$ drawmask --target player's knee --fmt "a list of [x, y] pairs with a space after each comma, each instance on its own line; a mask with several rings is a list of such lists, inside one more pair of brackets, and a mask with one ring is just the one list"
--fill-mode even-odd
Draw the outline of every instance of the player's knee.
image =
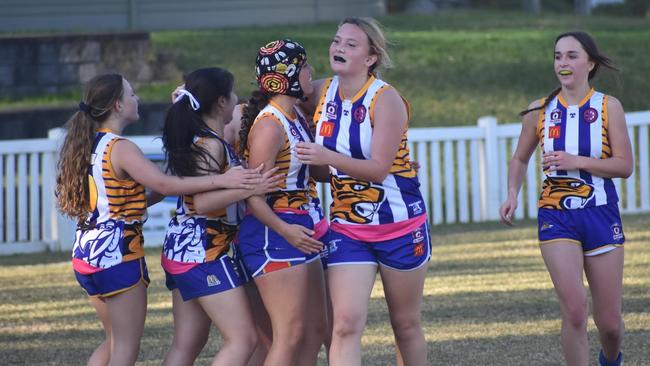
[[364, 323], [359, 317], [353, 316], [346, 314], [342, 314], [334, 317], [334, 321], [333, 330], [333, 334], [339, 337], [347, 337], [356, 335], [360, 335], [363, 331]]
[[224, 342], [229, 342], [234, 345], [238, 348], [252, 354], [257, 346], [258, 342], [258, 336], [256, 330], [253, 328], [249, 329], [238, 329], [235, 335], [228, 338], [224, 337]]
[[619, 340], [622, 336], [623, 330], [623, 322], [620, 314], [609, 314], [605, 316], [600, 316], [599, 319], [595, 319], [596, 324], [599, 331], [600, 335], [606, 339], [610, 340], [615, 341]]
[[564, 304], [563, 309], [563, 317], [567, 324], [573, 328], [578, 329], [583, 329], [587, 327], [588, 314], [587, 299], [573, 299]]
[[398, 314], [391, 317], [391, 324], [396, 337], [400, 339], [410, 338], [417, 335], [421, 330], [421, 326], [420, 317], [416, 315], [412, 314]]

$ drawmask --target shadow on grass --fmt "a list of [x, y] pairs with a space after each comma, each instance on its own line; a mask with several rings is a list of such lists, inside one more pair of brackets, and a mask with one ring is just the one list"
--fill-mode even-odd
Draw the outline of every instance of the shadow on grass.
[[[427, 343], [429, 365], [534, 365], [547, 366], [564, 364], [560, 353], [559, 334], [486, 337], [479, 337]], [[0, 356], [4, 365], [28, 364], [33, 365], [83, 365], [94, 348], [101, 341], [99, 332], [84, 331], [62, 332], [52, 339], [44, 338], [32, 339], [20, 344], [13, 344], [11, 350], [5, 341], [0, 341]], [[170, 342], [171, 334], [166, 327], [149, 327], [145, 333], [142, 344], [138, 364], [160, 364]], [[647, 365], [647, 361], [650, 357], [650, 349], [645, 346], [650, 334], [650, 330], [626, 332], [624, 348], [626, 366]], [[375, 344], [363, 346], [362, 365], [394, 365], [395, 352], [393, 344]], [[212, 357], [218, 350], [220, 342], [217, 332], [212, 332], [211, 339], [197, 360], [196, 365], [208, 365]], [[591, 348], [592, 364], [595, 364], [595, 356], [598, 351], [597, 334], [592, 331], [589, 335]], [[61, 347], [55, 344], [57, 339], [65, 339], [67, 346]], [[325, 365], [322, 356], [319, 365]], [[20, 345], [22, 349], [15, 349], [16, 345]]]
[[71, 259], [71, 255], [69, 251], [47, 251], [40, 253], [20, 254], [5, 256], [0, 256], [0, 266], [20, 266], [42, 264], [47, 264], [63, 262], [69, 262]]

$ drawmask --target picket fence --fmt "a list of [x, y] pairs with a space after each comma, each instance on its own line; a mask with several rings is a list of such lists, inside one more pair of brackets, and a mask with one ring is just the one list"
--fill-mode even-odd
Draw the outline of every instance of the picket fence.
[[[491, 221], [498, 219], [498, 208], [506, 196], [508, 162], [516, 146], [521, 127], [520, 123], [498, 124], [495, 117], [481, 117], [476, 126], [433, 128], [411, 128], [408, 135], [412, 157], [420, 163], [419, 176], [431, 225]], [[52, 130], [48, 139], [0, 141], [0, 255], [19, 253], [64, 250], [70, 249], [74, 232], [74, 223], [57, 213], [54, 192], [57, 151], [62, 139], [62, 130]], [[623, 213], [650, 212], [650, 150], [649, 139], [650, 111], [626, 113], [626, 118], [635, 158], [635, 170], [630, 178], [615, 180], [620, 198], [619, 205]], [[531, 159], [519, 198], [519, 206], [515, 214], [515, 219], [536, 218], [536, 204], [541, 181], [540, 155], [538, 150]], [[169, 198], [149, 209], [149, 218], [144, 228], [147, 245], [161, 245], [165, 229], [176, 202]], [[161, 141], [153, 135], [130, 138], [153, 160], [162, 160]], [[331, 201], [327, 186], [323, 184], [318, 188], [326, 209]]]

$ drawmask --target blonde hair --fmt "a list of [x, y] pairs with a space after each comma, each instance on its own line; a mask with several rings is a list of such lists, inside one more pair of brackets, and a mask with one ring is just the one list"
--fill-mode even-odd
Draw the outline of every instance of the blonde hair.
[[345, 24], [351, 24], [358, 27], [367, 35], [370, 49], [370, 53], [377, 56], [377, 60], [369, 69], [370, 73], [375, 76], [379, 76], [379, 68], [387, 69], [392, 67], [393, 65], [387, 50], [388, 44], [380, 23], [373, 18], [367, 17], [347, 17], [339, 23], [339, 27]]
[[59, 209], [62, 213], [81, 221], [85, 219], [89, 211], [89, 192], [88, 173], [93, 145], [97, 130], [104, 121], [110, 116], [113, 105], [123, 96], [123, 77], [118, 74], [107, 74], [97, 76], [88, 82], [85, 88], [83, 100], [78, 111], [67, 121], [66, 126], [68, 131], [61, 149], [57, 169], [55, 193]]

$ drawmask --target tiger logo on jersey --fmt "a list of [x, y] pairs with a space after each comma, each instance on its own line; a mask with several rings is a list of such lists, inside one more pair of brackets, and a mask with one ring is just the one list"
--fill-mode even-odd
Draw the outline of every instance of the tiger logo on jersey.
[[267, 204], [272, 208], [280, 207], [301, 210], [306, 210], [309, 202], [306, 191], [277, 191], [271, 193], [267, 195]]
[[79, 243], [76, 249], [82, 257], [86, 258], [87, 263], [100, 268], [107, 268], [122, 260], [122, 254], [120, 248], [120, 244], [122, 237], [123, 227], [123, 223], [113, 220], [109, 220], [99, 224], [92, 229], [84, 231], [77, 231], [78, 238], [75, 243]]
[[540, 198], [540, 207], [552, 209], [577, 209], [585, 207], [588, 202], [594, 197], [594, 187], [581, 179], [573, 178], [567, 178], [547, 177], [543, 184], [543, 187]]
[[192, 258], [194, 257], [203, 260], [205, 253], [205, 249], [203, 245], [204, 230], [202, 223], [198, 221], [203, 219], [198, 219], [192, 216], [186, 220], [179, 222], [172, 220], [168, 227], [165, 239], [165, 255], [169, 260], [184, 261], [188, 261], [187, 257]]
[[235, 239], [238, 229], [238, 225], [232, 225], [225, 222], [220, 219], [215, 220], [207, 220], [206, 225], [206, 260], [213, 260], [229, 249], [229, 244]]
[[373, 218], [385, 196], [385, 192], [381, 187], [372, 185], [372, 183], [363, 181], [356, 180], [352, 178], [342, 178], [332, 175], [329, 182], [332, 186], [334, 195], [331, 213], [332, 219], [338, 218], [355, 223], [364, 224], [372, 222]]

